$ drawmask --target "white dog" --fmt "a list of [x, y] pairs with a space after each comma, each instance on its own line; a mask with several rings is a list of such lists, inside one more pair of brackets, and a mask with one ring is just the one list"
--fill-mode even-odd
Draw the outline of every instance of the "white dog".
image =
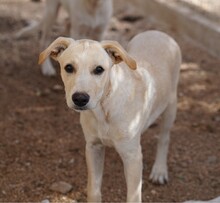
[[140, 142], [141, 134], [162, 114], [161, 126], [156, 158], [150, 177], [151, 181], [163, 184], [168, 181], [167, 162], [167, 157], [170, 133], [171, 128], [175, 119], [177, 104], [177, 88], [181, 59], [181, 53], [178, 45], [172, 38], [165, 34], [157, 31], [149, 31], [137, 35], [131, 41], [126, 52], [117, 42], [111, 41], [104, 41], [100, 42], [89, 40], [80, 40], [76, 41], [70, 38], [65, 38], [61, 37], [57, 39], [44, 51], [40, 54], [39, 63], [42, 63], [49, 55], [53, 58], [58, 61], [61, 67], [61, 75], [65, 88], [67, 105], [80, 113], [80, 120], [86, 140], [86, 157], [88, 169], [88, 201], [98, 202], [101, 201], [101, 186], [103, 170], [104, 152], [104, 145], [112, 146], [116, 149], [123, 161], [127, 187], [127, 202], [141, 202], [142, 174], [142, 152]]
[[[112, 15], [112, 0], [46, 0], [45, 11], [44, 15], [41, 22], [37, 23], [33, 23], [29, 26], [24, 28], [15, 34], [16, 38], [21, 38], [21, 37], [30, 35], [41, 29], [42, 33], [40, 43], [41, 50], [46, 48], [50, 42], [48, 38], [49, 33], [56, 19], [58, 11], [60, 6], [63, 6], [68, 13], [69, 17], [69, 30], [71, 38], [80, 39], [87, 38], [100, 41], [103, 37], [103, 35], [106, 29], [110, 19]], [[49, 59], [42, 65], [42, 74], [50, 76], [55, 75], [56, 73]]]

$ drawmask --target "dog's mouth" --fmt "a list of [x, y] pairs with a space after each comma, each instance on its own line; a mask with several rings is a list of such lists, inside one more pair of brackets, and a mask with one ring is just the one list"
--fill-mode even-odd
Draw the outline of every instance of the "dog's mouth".
[[86, 111], [84, 110], [89, 110], [90, 109], [89, 105], [79, 106], [71, 102], [72, 103], [68, 103], [67, 101], [67, 106], [72, 110], [76, 111], [77, 112]]
[[74, 110], [78, 112], [88, 110], [88, 107], [86, 106], [81, 107], [79, 106], [74, 106], [73, 109]]

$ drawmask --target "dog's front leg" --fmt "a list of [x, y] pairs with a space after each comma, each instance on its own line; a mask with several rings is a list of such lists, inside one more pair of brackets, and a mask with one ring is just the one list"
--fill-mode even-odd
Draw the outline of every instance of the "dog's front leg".
[[103, 171], [104, 161], [105, 149], [103, 145], [99, 144], [86, 143], [86, 157], [88, 174], [87, 193], [87, 201], [90, 202], [101, 202], [101, 188]]
[[142, 180], [142, 154], [140, 142], [139, 137], [138, 140], [134, 140], [124, 141], [116, 144], [116, 149], [123, 161], [125, 177], [127, 185], [127, 202], [141, 202], [141, 198]]

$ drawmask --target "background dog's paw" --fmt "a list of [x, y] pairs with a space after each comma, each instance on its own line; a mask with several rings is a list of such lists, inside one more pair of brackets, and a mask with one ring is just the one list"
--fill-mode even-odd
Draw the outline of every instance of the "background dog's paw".
[[43, 75], [48, 76], [55, 76], [56, 74], [56, 72], [51, 63], [49, 59], [47, 59], [42, 65], [41, 70]]
[[154, 166], [153, 167], [149, 178], [153, 183], [158, 184], [164, 184], [168, 182], [168, 175], [167, 166], [165, 166], [154, 164]]

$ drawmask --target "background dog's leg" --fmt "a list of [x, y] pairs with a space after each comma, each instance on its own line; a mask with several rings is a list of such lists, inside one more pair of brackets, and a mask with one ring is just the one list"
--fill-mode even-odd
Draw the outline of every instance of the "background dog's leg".
[[[43, 16], [42, 30], [42, 34], [40, 42], [40, 49], [43, 50], [47, 47], [50, 41], [48, 40], [48, 36], [56, 19], [58, 10], [59, 8], [59, 1], [53, 1], [55, 2], [51, 4], [51, 1], [46, 1], [44, 17]], [[41, 68], [43, 75], [52, 76], [56, 74], [55, 70], [53, 67], [51, 62], [49, 58], [42, 64], [42, 66]]]
[[28, 37], [39, 32], [40, 30], [42, 22], [41, 24], [41, 22], [31, 21], [30, 24], [19, 31], [15, 34], [15, 38], [18, 39], [22, 38], [23, 37]]
[[87, 143], [86, 146], [86, 156], [88, 175], [87, 194], [87, 198], [88, 202], [101, 202], [101, 191], [102, 177], [103, 173], [104, 161], [105, 149], [103, 145], [99, 144], [94, 145], [94, 144]]
[[45, 9], [44, 14], [42, 25], [42, 30], [41, 43], [41, 47], [44, 48], [48, 46], [48, 44], [45, 44], [46, 40], [48, 37], [48, 35], [51, 30], [54, 23], [56, 19], [59, 7], [60, 6], [58, 1], [54, 1], [54, 3], [51, 3], [51, 1], [46, 1]]
[[150, 175], [150, 179], [155, 183], [163, 184], [167, 182], [168, 180], [167, 160], [168, 149], [169, 147], [170, 134], [170, 130], [173, 125], [176, 115], [176, 110], [177, 106], [176, 95], [175, 97], [174, 95], [172, 100], [168, 105], [166, 109], [162, 115], [159, 138], [157, 148], [156, 159], [154, 164]]
[[141, 202], [141, 198], [142, 180], [142, 153], [141, 148], [140, 141], [139, 138], [137, 143], [137, 140], [132, 140], [126, 141], [122, 143], [117, 143], [116, 149], [123, 161], [125, 177], [127, 185], [127, 202]]
[[51, 62], [50, 58], [47, 58], [43, 63], [41, 66], [41, 70], [43, 75], [48, 76], [52, 76], [56, 75], [56, 72]]

